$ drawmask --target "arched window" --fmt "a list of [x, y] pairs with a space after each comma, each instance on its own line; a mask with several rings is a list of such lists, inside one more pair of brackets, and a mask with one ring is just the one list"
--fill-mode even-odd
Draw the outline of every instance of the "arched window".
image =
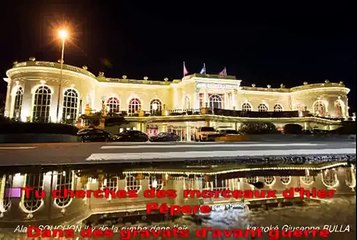
[[334, 170], [330, 169], [326, 169], [322, 174], [322, 181], [325, 186], [331, 188], [336, 187], [339, 183], [337, 176], [337, 175]]
[[222, 109], [223, 107], [223, 103], [222, 98], [218, 95], [211, 95], [209, 99], [210, 107], [212, 109]]
[[13, 118], [18, 121], [19, 120], [21, 119], [21, 112], [23, 97], [23, 90], [20, 86], [16, 92], [15, 96], [14, 107]]
[[131, 190], [136, 191], [136, 192], [140, 191], [141, 187], [140, 180], [135, 178], [135, 176], [131, 175], [127, 175], [126, 178], [126, 191]]
[[314, 104], [313, 108], [314, 110], [314, 114], [318, 115], [319, 116], [325, 116], [326, 114], [326, 108], [325, 104], [321, 101], [316, 101]]
[[274, 184], [276, 180], [277, 179], [273, 176], [264, 176], [264, 183], [269, 186]]
[[26, 212], [27, 213], [31, 214], [38, 210], [43, 204], [43, 199], [35, 195], [37, 191], [40, 197], [42, 192], [42, 195], [44, 190], [43, 188], [43, 184], [44, 174], [42, 173], [31, 173], [25, 175], [24, 187], [31, 187], [32, 189], [27, 197], [23, 191], [22, 196], [22, 200], [21, 202], [22, 210]]
[[335, 107], [336, 117], [339, 118], [343, 118], [344, 116], [343, 106], [344, 106], [343, 102], [341, 100], [337, 100], [335, 103]]
[[108, 112], [111, 113], [115, 113], [119, 112], [120, 108], [120, 104], [119, 100], [115, 97], [110, 97], [107, 101], [107, 102], [106, 106], [107, 104]]
[[274, 107], [274, 112], [279, 112], [283, 111], [283, 109], [282, 105], [278, 104], [275, 104]]
[[151, 114], [160, 113], [162, 110], [162, 105], [160, 100], [156, 99], [155, 99], [151, 101], [150, 106], [150, 110]]
[[267, 112], [268, 111], [268, 107], [264, 104], [260, 104], [258, 107], [258, 111], [261, 112]]
[[250, 104], [248, 103], [243, 103], [242, 106], [242, 111], [252, 111], [252, 108]]
[[105, 179], [103, 187], [104, 189], [107, 188], [112, 191], [116, 191], [118, 188], [118, 177], [114, 176], [110, 176], [112, 177], [108, 177]]
[[300, 180], [304, 185], [309, 185], [313, 184], [314, 180], [314, 177], [312, 176], [302, 176], [301, 175]]
[[356, 187], [356, 177], [355, 168], [352, 164], [352, 166], [348, 168], [345, 168], [345, 183], [348, 187], [352, 188], [352, 189]]
[[247, 177], [246, 180], [247, 183], [252, 184], [259, 182], [257, 181], [259, 180], [257, 176], [250, 176], [252, 177]]
[[73, 183], [74, 185], [73, 178], [73, 172], [71, 171], [65, 171], [61, 172], [58, 172], [57, 177], [56, 187], [55, 188], [58, 192], [58, 194], [60, 197], [55, 199], [55, 203], [58, 207], [63, 208], [67, 207], [71, 202], [71, 198], [72, 199], [69, 194], [66, 197], [62, 197], [63, 196], [64, 196], [64, 191], [65, 189], [69, 190], [73, 190]]
[[36, 122], [49, 122], [49, 115], [51, 100], [51, 90], [46, 86], [40, 86], [35, 92], [34, 100], [33, 115], [33, 121]]
[[4, 175], [0, 177], [0, 214], [6, 212], [11, 206], [11, 198], [12, 180], [12, 175], [5, 175], [4, 173]]
[[160, 176], [150, 175], [149, 180], [149, 189], [154, 188], [156, 190], [161, 190], [163, 186], [163, 184], [162, 177]]
[[63, 106], [62, 121], [63, 122], [73, 122], [77, 118], [78, 102], [78, 93], [73, 89], [69, 89], [64, 92]]
[[285, 185], [286, 185], [290, 184], [291, 180], [291, 176], [281, 176], [280, 179], [281, 183]]
[[139, 99], [135, 98], [134, 98], [130, 100], [129, 105], [128, 111], [129, 115], [134, 115], [132, 114], [138, 113], [138, 112], [141, 108], [141, 103]]

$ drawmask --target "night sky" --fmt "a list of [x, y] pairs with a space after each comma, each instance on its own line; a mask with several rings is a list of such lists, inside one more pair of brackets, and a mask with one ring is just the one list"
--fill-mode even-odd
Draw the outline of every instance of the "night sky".
[[[324, 1], [319, 2], [285, 1], [255, 1], [251, 4], [235, 1], [217, 1], [213, 4], [206, 1], [125, 1], [117, 0], [107, 1], [71, 0], [9, 1], [2, 2], [0, 18], [1, 39], [0, 50], [0, 70], [5, 78], [5, 71], [12, 66], [12, 61], [24, 61], [33, 55], [38, 60], [57, 61], [60, 57], [60, 43], [53, 38], [53, 27], [64, 22], [71, 25], [73, 39], [65, 45], [65, 63], [78, 66], [87, 65], [89, 70], [97, 75], [99, 71], [103, 71], [107, 77], [119, 77], [125, 74], [130, 78], [142, 79], [147, 76], [151, 79], [160, 80], [166, 77], [173, 79], [182, 77], [182, 64], [184, 60], [190, 73], [198, 73], [205, 62], [209, 74], [219, 73], [226, 65], [229, 76], [233, 75], [242, 80], [242, 85], [254, 84], [265, 87], [268, 83], [277, 88], [282, 82], [288, 87], [300, 85], [305, 81], [311, 83], [322, 82], [327, 79], [333, 82], [344, 81], [351, 90], [349, 97], [352, 111], [355, 111], [356, 43], [355, 7], [337, 0], [334, 5]], [[4, 100], [6, 93], [6, 83], [1, 80], [0, 87], [0, 97]]]

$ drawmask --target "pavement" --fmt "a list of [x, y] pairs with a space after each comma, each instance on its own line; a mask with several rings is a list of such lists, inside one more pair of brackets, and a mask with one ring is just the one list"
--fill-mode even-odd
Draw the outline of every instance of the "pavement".
[[173, 163], [189, 160], [241, 158], [244, 157], [279, 156], [329, 155], [337, 155], [341, 154], [356, 155], [356, 142], [349, 140], [340, 140], [336, 141], [330, 140], [328, 141], [321, 141], [305, 142], [301, 141], [259, 142], [243, 142], [219, 143], [215, 142], [199, 143], [194, 142], [186, 143], [120, 143], [116, 142], [102, 143], [49, 143], [27, 144], [0, 144], [0, 166], [29, 166], [48, 165], [101, 164], [106, 164], [113, 163], [120, 164], [143, 163], [161, 163], [168, 162]]

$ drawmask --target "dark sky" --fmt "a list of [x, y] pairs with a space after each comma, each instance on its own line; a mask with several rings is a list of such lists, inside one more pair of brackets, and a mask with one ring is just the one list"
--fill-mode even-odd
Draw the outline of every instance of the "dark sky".
[[[185, 1], [125, 1], [55, 0], [8, 1], [2, 2], [0, 18], [1, 39], [0, 52], [0, 69], [3, 76], [14, 60], [22, 61], [34, 56], [38, 60], [55, 61], [60, 58], [60, 43], [53, 40], [51, 27], [56, 23], [65, 22], [71, 23], [73, 42], [66, 44], [65, 53], [65, 63], [80, 66], [86, 65], [95, 74], [103, 70], [106, 76], [119, 77], [125, 74], [129, 77], [141, 79], [147, 75], [149, 79], [182, 78], [182, 62], [186, 60], [186, 66], [190, 72], [199, 72], [204, 62], [208, 73], [218, 73], [225, 65], [229, 74], [234, 75], [243, 80], [242, 85], [249, 85], [255, 82], [257, 86], [271, 85], [276, 88], [282, 83], [289, 87], [301, 84], [305, 81], [312, 82], [322, 82], [326, 79], [337, 82], [344, 81], [351, 90], [350, 105], [355, 112], [356, 46], [356, 35], [355, 14], [353, 5], [338, 1], [333, 4], [325, 1], [312, 1], [308, 2], [296, 1], [233, 1], [229, 3], [225, 1]], [[1, 98], [5, 97], [6, 83], [1, 81], [0, 86]]]

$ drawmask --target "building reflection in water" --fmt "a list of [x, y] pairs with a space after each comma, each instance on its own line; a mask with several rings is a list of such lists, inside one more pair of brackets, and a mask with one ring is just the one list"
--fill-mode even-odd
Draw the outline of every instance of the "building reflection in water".
[[[13, 227], [19, 224], [29, 225], [52, 224], [71, 224], [82, 222], [86, 219], [99, 219], [105, 214], [115, 213], [116, 223], [125, 221], [136, 222], [156, 220], [155, 216], [149, 216], [145, 215], [146, 203], [153, 202], [182, 205], [209, 205], [216, 210], [210, 214], [216, 224], [229, 225], [226, 221], [230, 219], [235, 219], [240, 216], [244, 217], [244, 205], [251, 209], [265, 209], [275, 207], [281, 207], [294, 204], [303, 205], [303, 201], [297, 197], [294, 199], [288, 200], [281, 198], [281, 192], [290, 187], [302, 187], [306, 189], [336, 189], [336, 198], [340, 195], [354, 195], [356, 184], [356, 166], [345, 163], [332, 163], [318, 167], [297, 166], [293, 167], [271, 167], [253, 168], [215, 167], [196, 169], [186, 169], [172, 170], [168, 169], [154, 170], [147, 169], [143, 170], [89, 169], [63, 169], [55, 171], [37, 172], [27, 172], [7, 174], [2, 174], [0, 178], [0, 227]], [[181, 195], [182, 191], [187, 189], [196, 190], [239, 190], [256, 189], [257, 183], [261, 183], [261, 189], [272, 189], [277, 191], [278, 199], [245, 199], [242, 206], [242, 199], [212, 198], [186, 199]], [[58, 198], [53, 198], [50, 193], [54, 190], [61, 192], [65, 190], [93, 190], [106, 188], [113, 190], [129, 190], [137, 192], [138, 198], [87, 198], [73, 198], [69, 196]], [[143, 197], [143, 191], [151, 188], [159, 190], [175, 189], [179, 195], [174, 199], [163, 198], [148, 199]], [[34, 191], [27, 197], [20, 187], [32, 187], [40, 193], [42, 189], [47, 195], [43, 198], [36, 197]], [[164, 220], [169, 217], [164, 215], [158, 220]], [[204, 217], [200, 222], [205, 223]]]

